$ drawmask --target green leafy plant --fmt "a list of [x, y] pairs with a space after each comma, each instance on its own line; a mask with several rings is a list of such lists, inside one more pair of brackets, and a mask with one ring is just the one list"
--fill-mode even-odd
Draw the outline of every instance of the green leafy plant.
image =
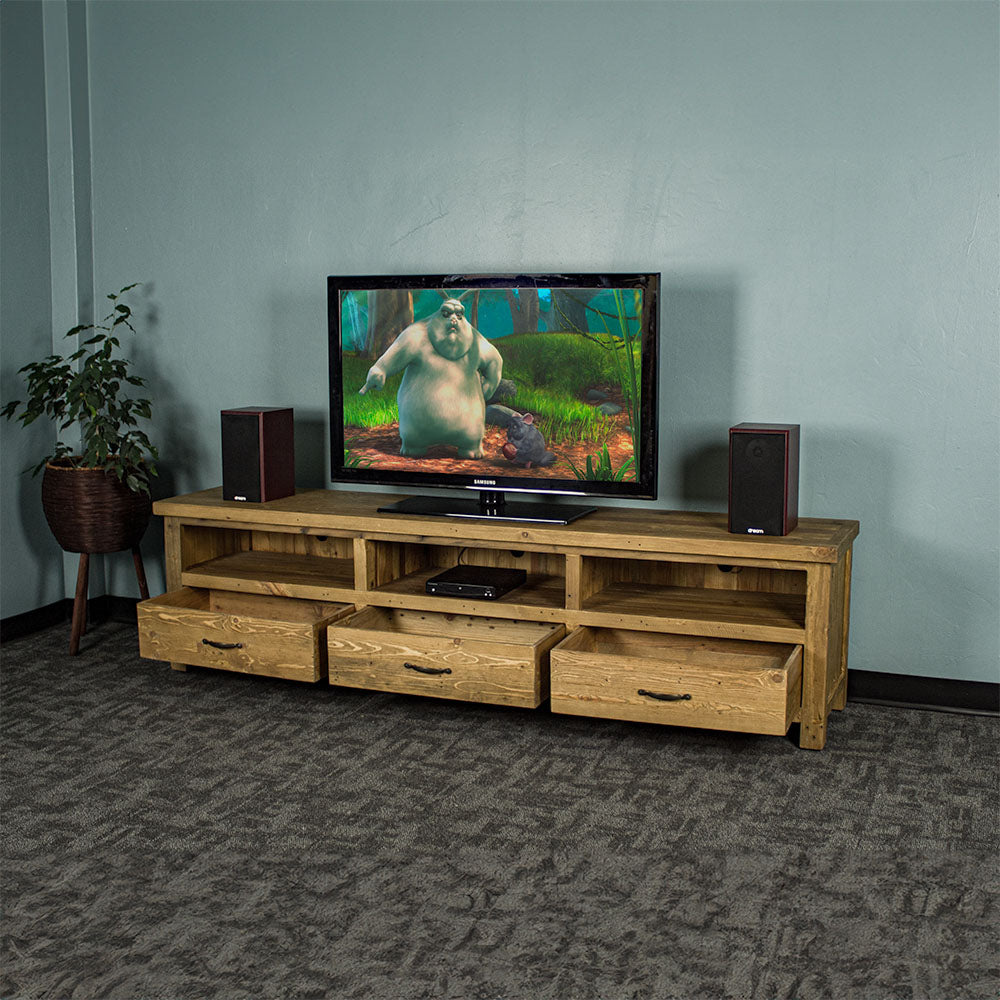
[[558, 311], [566, 325], [607, 352], [614, 381], [620, 385], [625, 401], [634, 451], [639, 452], [638, 436], [640, 425], [641, 357], [643, 310], [643, 292], [639, 289], [632, 289], [631, 304], [622, 289], [616, 289], [611, 293], [615, 312], [607, 312], [581, 300], [578, 304], [595, 316], [604, 328], [604, 335], [592, 333], [575, 326], [566, 314]]
[[369, 460], [366, 460], [355, 454], [349, 447], [344, 447], [344, 468], [364, 468], [368, 467], [373, 463]]
[[156, 475], [157, 451], [137, 421], [151, 418], [149, 399], [126, 396], [127, 386], [144, 387], [145, 379], [130, 372], [131, 361], [115, 354], [122, 348], [119, 339], [123, 326], [135, 334], [130, 307], [121, 298], [142, 283], [134, 283], [108, 295], [113, 310], [99, 323], [76, 325], [65, 334], [68, 339], [93, 331], [77, 350], [65, 357], [54, 354], [20, 368], [27, 386], [27, 399], [10, 401], [0, 412], [7, 419], [17, 418], [25, 427], [44, 415], [57, 422], [59, 437], [72, 427], [79, 428], [81, 443], [77, 449], [59, 439], [53, 452], [42, 458], [32, 470], [34, 475], [51, 462], [78, 468], [106, 468], [134, 492], [149, 494], [149, 475]]
[[630, 456], [616, 471], [613, 467], [607, 445], [606, 443], [600, 452], [594, 456], [587, 455], [585, 470], [580, 470], [571, 459], [567, 459], [577, 479], [583, 481], [604, 481], [621, 482], [634, 466], [634, 456]]

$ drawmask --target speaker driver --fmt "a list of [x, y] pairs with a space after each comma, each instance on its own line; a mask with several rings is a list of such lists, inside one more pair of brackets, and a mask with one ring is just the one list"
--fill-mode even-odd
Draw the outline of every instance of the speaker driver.
[[793, 531], [797, 523], [797, 494], [799, 425], [785, 424], [740, 424], [730, 428], [729, 508], [729, 530], [734, 533], [760, 535], [783, 535]]
[[223, 499], [244, 502], [265, 502], [294, 494], [294, 436], [293, 413], [292, 408], [247, 407], [221, 411]]

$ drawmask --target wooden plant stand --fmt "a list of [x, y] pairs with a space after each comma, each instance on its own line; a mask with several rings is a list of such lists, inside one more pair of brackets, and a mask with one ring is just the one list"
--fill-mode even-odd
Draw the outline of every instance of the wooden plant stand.
[[[89, 583], [89, 562], [91, 553], [83, 551], [80, 555], [72, 616], [70, 645], [69, 650], [70, 655], [77, 655], [81, 638], [86, 630], [88, 589]], [[150, 599], [141, 553], [138, 545], [131, 548], [141, 600]]]
[[[857, 521], [802, 519], [794, 533], [783, 537], [729, 535], [725, 515], [606, 507], [567, 526], [386, 514], [375, 508], [399, 498], [319, 489], [263, 504], [225, 502], [219, 488], [156, 502], [154, 512], [164, 517], [167, 594], [139, 604], [140, 652], [183, 669], [188, 665], [473, 701], [537, 707], [548, 699], [552, 712], [779, 735], [798, 722], [800, 747], [822, 749], [830, 713], [845, 706], [852, 545], [859, 529]], [[456, 563], [524, 567], [528, 582], [495, 601], [427, 595], [427, 578]]]

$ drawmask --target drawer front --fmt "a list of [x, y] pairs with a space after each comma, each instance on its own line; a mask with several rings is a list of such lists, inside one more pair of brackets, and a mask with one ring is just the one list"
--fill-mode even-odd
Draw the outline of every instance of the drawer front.
[[324, 629], [316, 623], [287, 621], [210, 610], [185, 605], [185, 600], [192, 591], [185, 589], [140, 603], [137, 610], [140, 653], [143, 657], [238, 672], [314, 682], [327, 675], [325, 648], [321, 640]]
[[[547, 650], [500, 642], [486, 642], [460, 637], [413, 635], [336, 625], [328, 628], [329, 676], [331, 684], [399, 693], [423, 695], [475, 702], [536, 708], [548, 695]], [[553, 644], [560, 635], [557, 627], [553, 632]]]
[[801, 694], [801, 646], [788, 647], [788, 657], [784, 664], [760, 666], [723, 656], [713, 663], [704, 658], [694, 662], [670, 662], [668, 656], [601, 655], [599, 641], [596, 649], [584, 651], [555, 647], [551, 654], [551, 704], [552, 712], [635, 721], [753, 733], [783, 735], [798, 717]]

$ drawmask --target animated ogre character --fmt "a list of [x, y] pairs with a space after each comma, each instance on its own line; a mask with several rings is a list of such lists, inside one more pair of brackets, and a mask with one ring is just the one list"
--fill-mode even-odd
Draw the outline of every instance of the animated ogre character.
[[502, 359], [498, 351], [465, 319], [465, 307], [459, 299], [447, 298], [434, 315], [407, 326], [370, 369], [360, 394], [383, 388], [387, 377], [404, 370], [397, 398], [402, 455], [420, 457], [433, 445], [454, 445], [460, 458], [480, 458], [483, 454], [485, 399], [491, 397], [501, 379]]

